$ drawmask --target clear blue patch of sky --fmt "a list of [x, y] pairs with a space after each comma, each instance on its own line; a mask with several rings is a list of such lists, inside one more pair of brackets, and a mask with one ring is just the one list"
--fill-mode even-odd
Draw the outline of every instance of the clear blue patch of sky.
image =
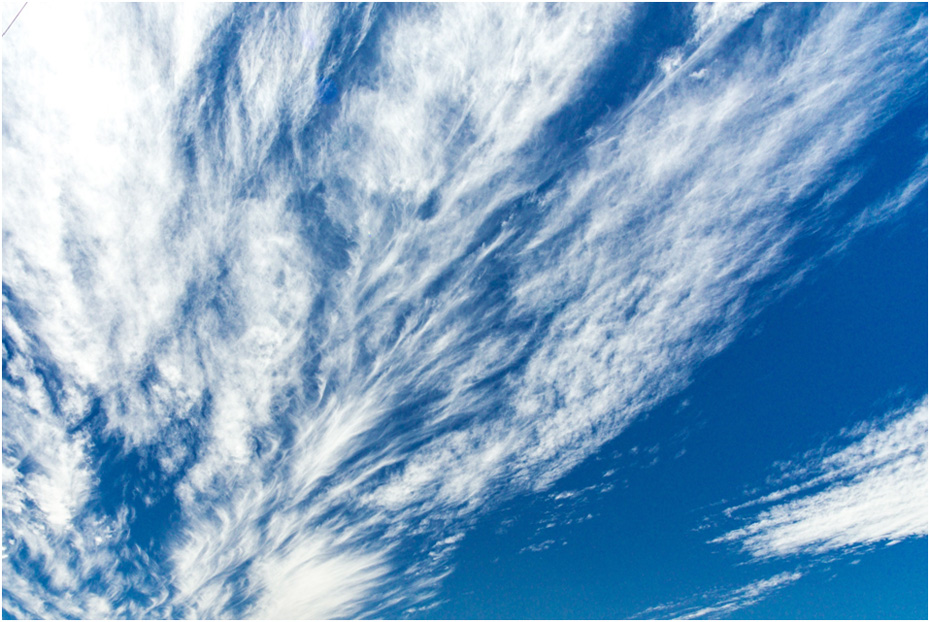
[[928, 586], [927, 582], [928, 542], [926, 536], [903, 541], [893, 545], [881, 544], [813, 569], [800, 580], [784, 587], [776, 594], [736, 613], [734, 617], [762, 619], [928, 619]]

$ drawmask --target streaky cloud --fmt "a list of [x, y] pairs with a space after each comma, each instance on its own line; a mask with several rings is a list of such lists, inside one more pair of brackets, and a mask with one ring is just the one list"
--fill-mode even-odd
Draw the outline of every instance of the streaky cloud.
[[883, 542], [890, 545], [907, 538], [926, 536], [928, 527], [927, 495], [928, 485], [927, 450], [928, 417], [927, 402], [925, 398], [909, 409], [893, 413], [882, 422], [861, 425], [853, 432], [861, 438], [839, 451], [798, 463], [791, 462], [781, 466], [788, 472], [781, 478], [800, 482], [726, 510], [728, 516], [738, 515], [749, 507], [770, 506], [751, 517], [747, 526], [730, 531], [712, 542], [734, 542], [755, 558], [781, 557], [804, 554], [820, 555], [831, 552], [844, 552]]
[[[762, 281], [789, 288], [785, 267], [799, 237], [817, 229], [825, 240], [808, 262], [907, 209], [926, 182], [926, 162], [894, 196], [872, 210], [830, 211], [856, 182], [832, 187], [825, 179], [903, 106], [926, 91], [926, 23], [899, 5], [824, 6], [812, 16], [788, 55], [778, 32], [793, 18], [786, 7], [695, 7], [692, 37], [660, 58], [641, 94], [562, 141], [547, 125], [587, 90], [613, 46], [635, 27], [636, 10], [628, 5], [522, 5], [350, 6], [303, 5], [31, 7], [4, 42], [3, 405], [4, 608], [21, 617], [352, 617], [428, 608], [471, 521], [502, 498], [547, 488], [639, 416], [687, 384], [694, 366], [724, 348], [766, 301], [750, 294]], [[724, 612], [795, 579], [790, 573], [743, 589], [706, 612]], [[751, 550], [774, 546], [762, 528], [741, 537]], [[731, 33], [758, 20], [765, 25], [740, 43]], [[139, 527], [156, 505], [164, 524]], [[147, 476], [126, 484], [126, 470]], [[400, 552], [416, 561], [399, 569]]]
[[[741, 587], [725, 591], [709, 592], [690, 602], [684, 601], [655, 606], [638, 613], [634, 618], [691, 619], [718, 619], [760, 602], [779, 590], [803, 577], [803, 573], [797, 571], [780, 573], [768, 578], [758, 580]], [[697, 600], [702, 601], [699, 605], [692, 601]]]

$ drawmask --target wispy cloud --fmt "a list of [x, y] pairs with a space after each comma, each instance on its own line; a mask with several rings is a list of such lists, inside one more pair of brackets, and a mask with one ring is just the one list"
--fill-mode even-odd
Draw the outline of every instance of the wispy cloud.
[[[887, 415], [879, 421], [860, 424], [834, 440], [847, 444], [841, 449], [812, 451], [795, 460], [778, 464], [779, 476], [773, 480], [783, 487], [722, 511], [729, 520], [752, 512], [745, 527], [734, 529], [710, 542], [715, 544], [735, 543], [757, 561], [811, 554], [815, 563], [827, 561], [833, 556], [854, 551], [883, 542], [890, 545], [909, 537], [926, 536], [928, 527], [927, 496], [928, 485], [927, 460], [928, 404], [925, 396], [919, 403]], [[689, 600], [656, 606], [642, 612], [637, 616], [684, 618], [721, 617], [757, 603], [775, 591], [801, 578], [805, 572], [798, 568], [726, 593], [711, 591]]]
[[797, 571], [781, 573], [768, 578], [755, 581], [747, 585], [727, 591], [712, 592], [702, 596], [700, 604], [685, 601], [660, 605], [641, 612], [634, 617], [673, 619], [713, 619], [722, 617], [755, 604], [770, 596], [777, 591], [801, 578], [803, 574]]
[[787, 464], [788, 478], [799, 482], [727, 510], [730, 517], [750, 507], [769, 506], [752, 517], [748, 525], [731, 531], [713, 542], [735, 542], [754, 557], [759, 558], [848, 550], [881, 542], [893, 543], [909, 537], [926, 535], [928, 527], [927, 496], [928, 484], [927, 451], [928, 410], [926, 398], [909, 410], [896, 413], [883, 423], [860, 426], [855, 433], [862, 438], [843, 449], [807, 462]]
[[[110, 519], [95, 511], [92, 504], [98, 479], [88, 454], [89, 435], [69, 429], [68, 421], [58, 413], [74, 408], [80, 397], [67, 386], [56, 391], [54, 371], [46, 363], [25, 353], [33, 345], [5, 304], [3, 315], [4, 342], [3, 429], [3, 519], [4, 607], [16, 615], [52, 617], [68, 616], [89, 617], [137, 616], [142, 612], [132, 604], [112, 598], [136, 584], [157, 599], [161, 595], [159, 581], [146, 573], [152, 569], [145, 554], [130, 557], [125, 511]], [[28, 559], [27, 572], [10, 570], [11, 559]], [[126, 574], [126, 567], [142, 572]], [[98, 582], [89, 587], [89, 578]]]
[[[926, 30], [900, 6], [825, 7], [814, 16], [790, 56], [777, 36], [784, 12], [696, 10], [694, 35], [630, 105], [606, 115], [565, 145], [546, 133], [547, 123], [587, 89], [611, 46], [635, 26], [635, 11], [626, 5], [348, 6], [78, 7], [60, 11], [35, 6], [4, 42], [4, 366], [4, 606], [23, 615], [341, 617], [421, 605], [442, 579], [466, 522], [490, 503], [521, 491], [545, 488], [654, 404], [686, 383], [693, 365], [727, 345], [753, 307], [746, 302], [752, 285], [780, 270], [791, 242], [814, 215], [795, 213], [797, 201], [828, 190], [825, 178], [902, 104], [925, 90]], [[156, 547], [143, 539], [134, 517], [146, 512], [145, 491], [103, 492], [104, 471], [127, 464], [130, 455], [144, 459], [172, 510]], [[733, 48], [726, 35], [749, 19], [766, 19], [767, 28]], [[402, 549], [420, 560], [399, 574], [395, 555]], [[25, 560], [42, 560], [41, 578], [31, 579]]]

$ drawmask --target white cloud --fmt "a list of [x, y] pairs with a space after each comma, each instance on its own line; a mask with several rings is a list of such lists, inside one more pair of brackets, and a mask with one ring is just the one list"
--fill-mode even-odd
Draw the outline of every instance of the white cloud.
[[[905, 99], [925, 57], [926, 30], [901, 31], [901, 8], [826, 7], [788, 60], [765, 39], [752, 54], [730, 56], [714, 46], [750, 13], [698, 8], [694, 40], [667, 58], [681, 58], [636, 100], [588, 134], [558, 185], [538, 199], [543, 216], [524, 222], [516, 211], [488, 236], [496, 214], [557, 170], [541, 128], [580, 93], [607, 47], [631, 25], [625, 5], [427, 6], [375, 16], [376, 9], [314, 5], [204, 10], [162, 6], [42, 8], [38, 4], [4, 51], [4, 283], [32, 319], [21, 329], [4, 299], [4, 328], [30, 356], [11, 363], [22, 379], [42, 356], [58, 364], [63, 389], [29, 390], [4, 383], [4, 466], [4, 532], [46, 565], [73, 596], [99, 568], [109, 568], [107, 593], [49, 600], [4, 560], [5, 587], [22, 615], [102, 614], [136, 616], [367, 616], [391, 604], [418, 604], [436, 587], [467, 520], [497, 498], [551, 483], [662, 397], [684, 385], [693, 364], [725, 346], [741, 325], [749, 286], [778, 268], [794, 232], [785, 208], [821, 186], [827, 173], [882, 123], [890, 97]], [[165, 472], [179, 475], [180, 523], [164, 544], [167, 562], [130, 548], [126, 514], [105, 519], [87, 510], [96, 485], [83, 436], [69, 429], [87, 414], [94, 395], [101, 396], [107, 432], [132, 449], [156, 455]], [[496, 309], [482, 303], [496, 261], [511, 262], [505, 301]], [[229, 79], [199, 85], [197, 69], [221, 48]], [[400, 542], [420, 551], [422, 560], [398, 580], [392, 554]], [[363, 51], [380, 62], [356, 82], [346, 79]], [[25, 441], [45, 429], [56, 444], [49, 455]], [[117, 555], [133, 558], [137, 569], [116, 577]], [[42, 466], [30, 476], [20, 464], [27, 455]], [[538, 328], [509, 332], [497, 328], [520, 321]], [[69, 534], [64, 542], [41, 530], [56, 525]], [[153, 600], [126, 600], [129, 584]], [[340, 19], [360, 24], [335, 37]], [[339, 96], [325, 102], [326, 79]], [[293, 207], [301, 192], [312, 205]]]
[[712, 592], [702, 596], [702, 600], [709, 601], [699, 605], [682, 602], [666, 604], [650, 608], [639, 613], [635, 617], [682, 619], [712, 619], [721, 617], [760, 602], [775, 592], [803, 577], [799, 571], [781, 573], [726, 592]]
[[845, 249], [853, 238], [863, 231], [887, 222], [900, 213], [919, 197], [927, 194], [928, 170], [926, 155], [917, 165], [911, 177], [899, 187], [895, 189], [885, 197], [861, 212], [854, 220], [847, 224], [831, 252], [839, 252]]
[[893, 543], [909, 537], [926, 536], [928, 527], [927, 402], [926, 396], [919, 404], [882, 425], [865, 426], [860, 431], [862, 438], [844, 449], [823, 457], [813, 463], [795, 466], [790, 476], [802, 482], [728, 510], [728, 516], [743, 508], [782, 502], [757, 513], [746, 527], [731, 531], [714, 542], [736, 542], [754, 557], [763, 558], [807, 553], [820, 554], [882, 542]]
[[[449, 473], [476, 480], [462, 491], [481, 491], [493, 474], [542, 489], [606, 440], [618, 434], [633, 417], [683, 385], [693, 364], [727, 345], [747, 312], [742, 303], [749, 286], [784, 263], [784, 250], [804, 223], [786, 221], [785, 208], [816, 190], [838, 162], [858, 146], [886, 111], [889, 93], [907, 86], [904, 66], [872, 54], [898, 32], [901, 37], [897, 16], [860, 7], [854, 10], [826, 10], [799, 44], [797, 53], [786, 60], [780, 52], [759, 48], [746, 58], [714, 59], [722, 69], [702, 82], [675, 81], [650, 90], [649, 107], [635, 103], [604, 124], [599, 139], [586, 151], [584, 163], [543, 199], [551, 208], [524, 250], [515, 287], [511, 318], [561, 310], [521, 377], [515, 378], [505, 426], [498, 420], [457, 433], [454, 446], [467, 448], [467, 459], [444, 438], [435, 441], [410, 462], [408, 486], [399, 479], [388, 489], [420, 490], [422, 497], [449, 503], [424, 477], [428, 471], [441, 491]], [[575, 235], [565, 236], [566, 229], [579, 221]], [[923, 65], [922, 53], [911, 66], [916, 70]]]
[[710, 2], [697, 3], [694, 10], [696, 26], [695, 38], [700, 40], [710, 33], [720, 36], [728, 33], [734, 27], [750, 18], [765, 3], [741, 2], [732, 3]]
[[[81, 403], [78, 388], [65, 381], [61, 390], [54, 391], [55, 373], [27, 354], [10, 349], [4, 353], [3, 412], [3, 529], [4, 607], [17, 616], [63, 617], [139, 615], [140, 611], [125, 603], [114, 603], [108, 596], [125, 590], [135, 583], [142, 589], [158, 590], [158, 580], [143, 576], [128, 577], [117, 571], [127, 543], [125, 511], [114, 518], [98, 515], [90, 504], [96, 495], [97, 478], [88, 455], [89, 438], [86, 433], [69, 431], [69, 421], [61, 414], [69, 412], [68, 403]], [[4, 337], [18, 349], [27, 349], [29, 339], [5, 303], [3, 313]], [[13, 570], [11, 559], [26, 557], [32, 562], [30, 579]], [[90, 587], [85, 582], [91, 577], [99, 577], [100, 584]], [[136, 559], [132, 564], [144, 569], [145, 559]], [[45, 581], [50, 589], [43, 589], [35, 580]]]
[[302, 546], [296, 546], [285, 556], [263, 556], [260, 567], [256, 571], [268, 588], [254, 614], [263, 619], [287, 619], [304, 618], [329, 619], [350, 616], [358, 610], [359, 602], [357, 595], [361, 593], [370, 593], [384, 582], [382, 576], [388, 569], [382, 554], [361, 555], [357, 552], [343, 556], [320, 547], [317, 542], [312, 541]]

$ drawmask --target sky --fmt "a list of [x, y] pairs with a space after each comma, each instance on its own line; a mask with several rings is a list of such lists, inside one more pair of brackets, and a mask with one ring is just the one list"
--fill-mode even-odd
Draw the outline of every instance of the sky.
[[2, 611], [4, 618], [616, 618], [926, 618], [928, 614], [927, 4], [27, 4], [3, 3], [2, 129], [3, 203]]

